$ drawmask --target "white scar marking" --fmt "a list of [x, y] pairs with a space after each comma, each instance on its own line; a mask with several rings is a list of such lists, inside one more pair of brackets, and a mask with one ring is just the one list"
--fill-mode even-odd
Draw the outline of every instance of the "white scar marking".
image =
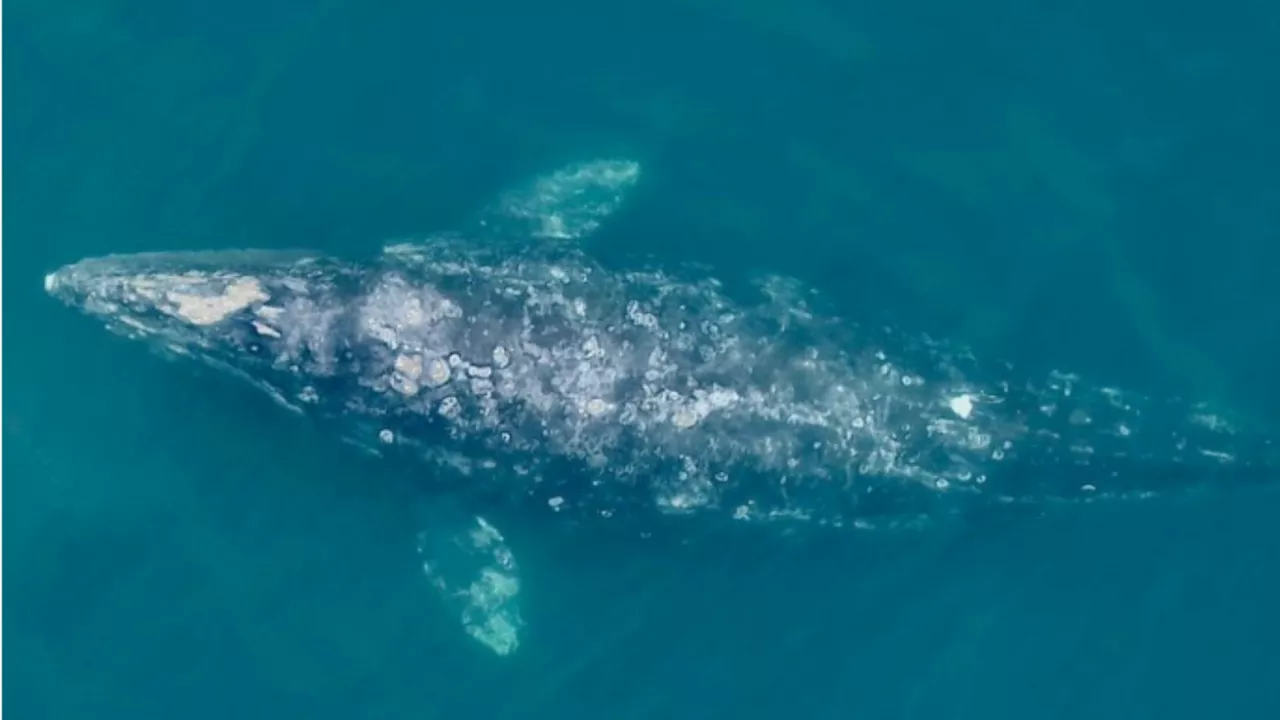
[[973, 397], [967, 394], [952, 397], [948, 402], [950, 409], [958, 416], [962, 419], [969, 419], [972, 414], [974, 407], [974, 401]]
[[228, 284], [221, 295], [215, 296], [192, 295], [176, 292], [168, 292], [166, 297], [177, 305], [176, 313], [194, 325], [208, 325], [217, 323], [234, 313], [254, 303], [268, 300], [269, 296], [256, 278], [242, 277]]
[[252, 325], [256, 331], [260, 334], [272, 337], [279, 338], [283, 336], [275, 329], [259, 321], [254, 320]]
[[419, 356], [401, 355], [396, 358], [394, 365], [395, 369], [408, 378], [416, 381], [420, 378], [422, 371], [422, 360]]
[[673, 415], [672, 421], [678, 428], [685, 429], [692, 427], [698, 420], [697, 414], [687, 408], [679, 408]]
[[394, 362], [395, 371], [390, 380], [391, 387], [407, 396], [414, 396], [419, 390], [418, 381], [422, 374], [422, 358], [415, 355], [399, 355]]
[[427, 366], [426, 383], [429, 387], [435, 388], [441, 386], [449, 380], [451, 375], [449, 367], [444, 360], [437, 358], [432, 358]]

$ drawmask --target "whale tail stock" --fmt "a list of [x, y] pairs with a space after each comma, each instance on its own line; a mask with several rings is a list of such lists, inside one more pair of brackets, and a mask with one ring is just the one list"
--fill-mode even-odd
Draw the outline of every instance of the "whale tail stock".
[[1091, 386], [1073, 375], [1054, 372], [1045, 382], [1004, 393], [993, 435], [1003, 440], [991, 451], [992, 459], [1009, 462], [990, 462], [987, 478], [998, 502], [1047, 504], [1115, 498], [1192, 497], [1211, 493], [1274, 489], [1280, 482], [1280, 448], [1271, 435], [1257, 433], [1211, 409], [1207, 404], [1174, 399], [1156, 399], [1106, 386]]

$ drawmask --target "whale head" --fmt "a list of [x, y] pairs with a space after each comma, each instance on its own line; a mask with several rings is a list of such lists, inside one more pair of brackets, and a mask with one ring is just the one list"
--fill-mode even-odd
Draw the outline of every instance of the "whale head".
[[43, 285], [49, 295], [103, 323], [112, 333], [143, 342], [163, 355], [192, 358], [247, 379], [296, 410], [296, 400], [306, 400], [310, 379], [336, 375], [345, 359], [341, 330], [348, 314], [345, 302], [356, 281], [349, 267], [334, 259], [299, 251], [239, 251], [148, 253], [91, 258], [67, 265], [45, 276]]

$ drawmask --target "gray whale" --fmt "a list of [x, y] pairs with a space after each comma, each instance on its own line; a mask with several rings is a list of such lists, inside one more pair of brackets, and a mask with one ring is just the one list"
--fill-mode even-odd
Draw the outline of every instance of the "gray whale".
[[704, 272], [606, 268], [573, 242], [618, 205], [629, 165], [584, 165], [508, 197], [471, 230], [388, 246], [372, 260], [352, 261], [303, 252], [241, 251], [143, 254], [89, 259], [61, 268], [44, 280], [48, 293], [168, 355], [193, 358], [242, 377], [293, 410], [318, 418], [344, 437], [375, 452], [416, 455], [449, 469], [432, 475], [450, 492], [480, 501], [525, 504], [549, 515], [584, 521], [642, 522], [706, 515], [745, 525], [778, 523], [867, 528], [955, 512], [976, 504], [1055, 503], [1141, 496], [1272, 475], [1276, 467], [1270, 439], [1249, 436], [1203, 405], [1151, 398], [1055, 372], [1036, 381], [1003, 364], [985, 365], [940, 341], [851, 323], [822, 308], [821, 299], [791, 280], [764, 277], [751, 291], [732, 291]]

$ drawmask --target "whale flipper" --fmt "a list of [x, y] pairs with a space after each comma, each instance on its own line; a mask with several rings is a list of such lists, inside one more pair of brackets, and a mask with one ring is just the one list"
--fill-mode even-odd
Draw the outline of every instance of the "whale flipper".
[[546, 254], [572, 248], [599, 228], [601, 223], [620, 208], [630, 190], [640, 179], [641, 167], [637, 161], [621, 158], [597, 158], [566, 165], [550, 173], [537, 176], [507, 190], [478, 213], [465, 234], [450, 232], [415, 240], [398, 240], [383, 246], [383, 254], [401, 261], [415, 259], [423, 262], [456, 240], [466, 245], [483, 247], [499, 255], [505, 250]]
[[[640, 176], [640, 165], [632, 160], [617, 158], [599, 158], [565, 166], [508, 191], [483, 213], [480, 223], [484, 228], [496, 222], [503, 224], [503, 236], [512, 237], [523, 234], [545, 241], [576, 241], [595, 231], [602, 220], [616, 211]], [[513, 234], [505, 224], [514, 221], [522, 224], [521, 231]]]
[[510, 655], [518, 648], [523, 622], [518, 602], [520, 583], [516, 561], [501, 532], [483, 517], [469, 513], [451, 498], [437, 497], [422, 505], [419, 510], [423, 526], [417, 537], [417, 549], [425, 575], [450, 612], [457, 613], [466, 633], [500, 656]]
[[593, 233], [604, 219], [616, 211], [640, 178], [642, 168], [638, 162], [623, 158], [596, 158], [565, 165], [552, 172], [536, 176], [508, 189], [479, 211], [468, 224], [467, 237], [490, 243], [527, 243], [530, 239], [541, 244], [579, 241]]

